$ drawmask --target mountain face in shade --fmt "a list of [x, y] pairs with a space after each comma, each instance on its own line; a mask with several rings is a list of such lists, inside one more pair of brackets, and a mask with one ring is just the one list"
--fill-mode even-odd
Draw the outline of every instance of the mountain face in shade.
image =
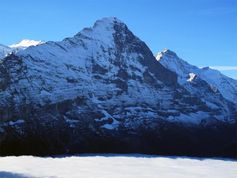
[[59, 42], [49, 42], [28, 48], [4, 58], [0, 66], [0, 154], [4, 155], [13, 154], [29, 154], [40, 155], [91, 152], [133, 152], [171, 154], [233, 156], [235, 144], [236, 113], [233, 104], [224, 98], [203, 80], [196, 78], [194, 74], [190, 74], [189, 82], [197, 81], [197, 92], [203, 84], [203, 90], [210, 93], [209, 97], [195, 92], [190, 92], [189, 88], [180, 83], [180, 76], [174, 71], [168, 69], [158, 62], [146, 44], [134, 35], [125, 24], [116, 18], [105, 18], [96, 22], [92, 28], [86, 28], [71, 38], [67, 38]]
[[0, 43], [0, 61], [2, 59], [12, 52], [12, 49], [11, 48], [4, 45], [1, 45]]

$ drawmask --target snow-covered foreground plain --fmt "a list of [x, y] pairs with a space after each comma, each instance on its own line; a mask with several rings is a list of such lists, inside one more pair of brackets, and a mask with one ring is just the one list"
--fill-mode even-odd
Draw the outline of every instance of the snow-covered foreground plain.
[[85, 156], [78, 156], [54, 158], [44, 158], [28, 156], [14, 157], [0, 157], [0, 178], [27, 178], [31, 177], [44, 178], [114, 178], [165, 178], [167, 177], [172, 178], [176, 177], [181, 178], [206, 178], [204, 177], [213, 178], [237, 178], [237, 161], [210, 159], [201, 159], [177, 157], [159, 157], [143, 155], [101, 155], [99, 156], [91, 155]]

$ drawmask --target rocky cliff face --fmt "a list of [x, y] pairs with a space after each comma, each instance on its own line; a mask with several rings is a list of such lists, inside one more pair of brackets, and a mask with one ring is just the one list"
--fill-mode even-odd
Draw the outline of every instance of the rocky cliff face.
[[[128, 29], [126, 25], [116, 18], [105, 18], [96, 22], [92, 28], [86, 28], [71, 38], [67, 38], [60, 42], [48, 42], [11, 55], [5, 58], [0, 65], [0, 154], [34, 154], [38, 155], [89, 152], [135, 152], [168, 154], [217, 155], [234, 155], [235, 139], [235, 112], [231, 104], [227, 101], [219, 102], [223, 99], [220, 93], [214, 94], [211, 88], [199, 82], [197, 91], [204, 86], [203, 90], [211, 93], [210, 99], [205, 100], [204, 96], [189, 91], [187, 87], [180, 85], [178, 74], [166, 68], [157, 61], [147, 46]], [[214, 102], [218, 103], [213, 107]]]

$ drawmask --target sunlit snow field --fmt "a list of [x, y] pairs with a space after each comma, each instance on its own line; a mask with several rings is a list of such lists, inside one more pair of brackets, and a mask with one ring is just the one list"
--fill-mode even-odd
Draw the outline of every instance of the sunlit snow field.
[[45, 178], [144, 178], [175, 178], [197, 178], [237, 178], [237, 161], [231, 160], [205, 159], [178, 157], [163, 157], [144, 155], [98, 155], [100, 156], [92, 155], [85, 155], [81, 156], [64, 157], [52, 158], [44, 158], [28, 156], [12, 157], [0, 157], [0, 178], [26, 178], [30, 177]]

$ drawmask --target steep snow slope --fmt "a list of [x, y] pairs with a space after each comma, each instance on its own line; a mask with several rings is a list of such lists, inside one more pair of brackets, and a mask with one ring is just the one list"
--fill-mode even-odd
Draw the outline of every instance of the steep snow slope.
[[[217, 99], [218, 103], [214, 108], [201, 97], [189, 92], [177, 82], [177, 75], [164, 67], [156, 60], [149, 48], [128, 29], [126, 25], [116, 18], [105, 18], [96, 22], [92, 28], [86, 28], [71, 38], [67, 38], [59, 42], [47, 42], [37, 46], [33, 46], [5, 58], [0, 65], [0, 141], [1, 145], [0, 154], [51, 154], [71, 152], [99, 152], [103, 151], [124, 152], [144, 152], [155, 153], [160, 152], [167, 153], [174, 152], [181, 154], [185, 149], [188, 154], [194, 153], [202, 154], [205, 149], [205, 154], [226, 154], [224, 150], [232, 148], [233, 139], [234, 119], [231, 106], [225, 101], [221, 102]], [[216, 140], [214, 135], [221, 135]], [[189, 149], [189, 145], [196, 147]]]
[[[179, 58], [175, 53], [167, 49], [162, 52], [158, 53], [156, 57], [157, 60], [165, 67], [176, 73], [177, 73], [179, 82], [182, 85], [188, 85], [188, 83], [192, 83], [195, 78], [199, 78], [204, 81], [207, 82], [213, 91], [214, 92], [220, 92], [223, 97], [230, 101], [234, 103], [237, 103], [237, 81], [226, 76], [222, 74], [218, 71], [207, 67], [201, 68], [194, 66]], [[192, 92], [194, 88], [192, 88], [188, 91]]]
[[235, 80], [224, 75], [220, 72], [217, 70], [212, 69], [208, 67], [203, 67], [200, 72], [200, 75], [203, 79], [204, 77], [206, 81], [211, 84], [214, 89], [218, 89], [225, 98], [235, 103], [237, 103], [237, 80]]

